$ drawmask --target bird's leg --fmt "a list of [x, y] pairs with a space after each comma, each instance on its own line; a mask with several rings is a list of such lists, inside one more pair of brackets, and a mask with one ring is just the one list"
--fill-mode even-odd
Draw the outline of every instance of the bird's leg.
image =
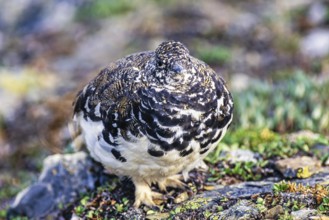
[[169, 187], [178, 188], [182, 188], [186, 187], [186, 184], [181, 181], [180, 179], [182, 179], [182, 175], [177, 175], [170, 176], [160, 181], [158, 181], [158, 185], [161, 191], [166, 191], [166, 188]]
[[133, 178], [132, 180], [135, 186], [135, 198], [134, 207], [137, 208], [142, 204], [144, 204], [151, 207], [154, 206], [156, 206], [153, 200], [153, 198], [162, 198], [163, 196], [161, 193], [155, 192], [152, 191], [149, 185], [145, 180], [137, 178]]

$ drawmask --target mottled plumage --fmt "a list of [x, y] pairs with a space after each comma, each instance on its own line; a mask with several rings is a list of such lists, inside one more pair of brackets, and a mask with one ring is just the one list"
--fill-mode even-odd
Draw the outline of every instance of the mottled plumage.
[[118, 175], [130, 177], [136, 186], [135, 197], [135, 207], [142, 203], [149, 205], [154, 205], [152, 198], [160, 195], [151, 191], [150, 184], [157, 183], [162, 191], [168, 186], [179, 187], [183, 185], [177, 174], [181, 172], [186, 180], [190, 170], [203, 163], [204, 158], [218, 143], [224, 135], [233, 117], [233, 101], [230, 93], [226, 87], [224, 80], [205, 63], [191, 56], [187, 48], [179, 42], [170, 41], [160, 44], [156, 50], [133, 54], [118, 60], [107, 67], [79, 93], [75, 102], [74, 119], [81, 127], [86, 144], [92, 157], [103, 164], [105, 168]]

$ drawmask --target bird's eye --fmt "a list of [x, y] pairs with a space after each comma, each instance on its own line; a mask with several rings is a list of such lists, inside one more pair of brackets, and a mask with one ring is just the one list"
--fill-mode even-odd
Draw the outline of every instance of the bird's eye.
[[163, 62], [160, 60], [158, 60], [157, 63], [158, 66], [163, 66]]

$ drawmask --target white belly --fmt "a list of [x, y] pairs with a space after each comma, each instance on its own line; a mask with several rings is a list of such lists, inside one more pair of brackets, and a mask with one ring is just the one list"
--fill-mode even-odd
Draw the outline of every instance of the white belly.
[[[204, 158], [208, 153], [200, 155], [199, 151], [201, 145], [192, 139], [190, 146], [194, 151], [185, 157], [180, 156], [178, 151], [174, 149], [166, 152], [162, 157], [156, 157], [152, 156], [147, 152], [150, 145], [154, 145], [150, 142], [146, 136], [139, 139], [134, 142], [129, 142], [125, 140], [119, 135], [119, 139], [116, 139], [118, 146], [111, 146], [101, 138], [104, 127], [102, 122], [98, 122], [86, 121], [81, 115], [76, 118], [81, 127], [86, 144], [91, 156], [97, 161], [103, 164], [106, 169], [119, 176], [140, 177], [149, 179], [153, 181], [173, 175], [182, 172], [185, 179], [187, 176], [188, 172], [200, 164]], [[126, 160], [125, 162], [120, 161], [114, 157], [111, 151], [114, 148], [119, 151]], [[217, 145], [221, 138], [217, 142], [211, 145], [208, 152], [211, 152]], [[222, 132], [222, 138], [226, 131], [226, 126]]]

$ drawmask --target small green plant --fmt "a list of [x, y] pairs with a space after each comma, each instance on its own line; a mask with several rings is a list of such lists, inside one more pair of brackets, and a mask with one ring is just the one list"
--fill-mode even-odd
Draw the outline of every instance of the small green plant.
[[299, 201], [294, 201], [293, 200], [291, 209], [294, 211], [300, 210], [301, 209], [305, 207], [305, 204], [301, 203], [297, 202]]
[[322, 203], [319, 205], [318, 210], [322, 212], [329, 212], [329, 196], [326, 197], [322, 199]]
[[316, 132], [325, 133], [329, 133], [329, 112], [325, 109], [329, 104], [329, 100], [326, 95], [329, 93], [329, 80], [320, 83], [311, 78], [301, 71], [293, 72], [290, 71], [281, 75], [277, 74], [274, 82], [252, 81], [247, 89], [233, 93], [235, 104], [235, 118], [234, 123], [238, 124], [240, 128], [246, 129], [251, 128], [268, 128], [271, 130], [282, 132], [290, 132], [299, 130], [308, 129]]
[[75, 213], [79, 216], [81, 216], [85, 210], [85, 207], [82, 205], [80, 205], [76, 207], [74, 211], [75, 211]]
[[277, 194], [281, 192], [286, 192], [289, 188], [289, 184], [285, 181], [281, 181], [277, 183], [274, 183], [273, 187], [273, 191], [276, 195]]
[[285, 211], [285, 213], [281, 215], [280, 214], [278, 220], [293, 220], [293, 218], [289, 212], [287, 211]]
[[256, 205], [259, 210], [263, 212], [265, 212], [267, 209], [265, 205], [266, 205], [265, 202], [265, 200], [263, 198], [259, 197], [258, 197], [256, 201]]
[[203, 214], [206, 219], [208, 219], [212, 214], [212, 212], [207, 209], [207, 210], [204, 211]]
[[225, 174], [235, 176], [242, 179], [243, 180], [258, 180], [262, 178], [261, 174], [258, 174], [253, 171], [257, 166], [257, 164], [253, 162], [250, 161], [246, 162], [236, 162], [233, 168], [230, 167], [225, 169]]

